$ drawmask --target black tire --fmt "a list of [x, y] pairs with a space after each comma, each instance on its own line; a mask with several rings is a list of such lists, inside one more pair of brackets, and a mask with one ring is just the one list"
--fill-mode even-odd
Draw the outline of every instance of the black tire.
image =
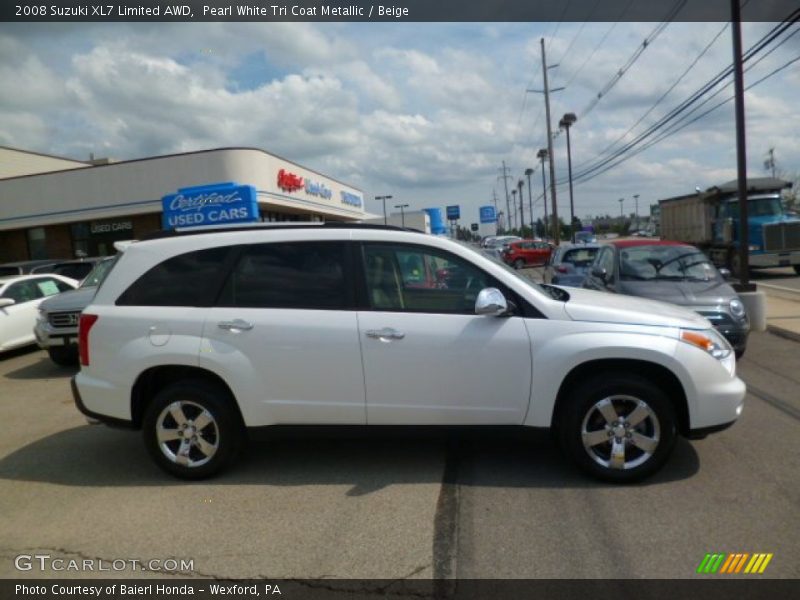
[[741, 359], [745, 353], [745, 349], [741, 349], [739, 350], [735, 350], [735, 355], [737, 360]]
[[[143, 434], [146, 447], [154, 461], [165, 471], [179, 478], [193, 480], [208, 478], [218, 473], [234, 461], [243, 447], [246, 433], [233, 399], [227, 391], [217, 384], [200, 380], [185, 380], [170, 385], [160, 391], [148, 406], [143, 419]], [[168, 435], [160, 442], [156, 431], [160, 423]], [[175, 418], [174, 414], [181, 414], [184, 420], [183, 425]], [[178, 413], [168, 407], [174, 404], [181, 409]], [[202, 419], [203, 423], [195, 432], [193, 426]], [[180, 456], [185, 443], [188, 451], [186, 455]]]
[[514, 268], [518, 270], [523, 268], [525, 266], [525, 262], [524, 260], [520, 258], [521, 259], [516, 259], [514, 262]]
[[792, 266], [794, 270], [797, 275], [800, 275], [800, 264], [796, 264]]
[[[559, 439], [563, 449], [582, 471], [600, 480], [616, 483], [632, 483], [652, 475], [662, 467], [672, 452], [677, 437], [675, 411], [668, 397], [648, 380], [633, 374], [611, 373], [606, 376], [594, 377], [574, 388], [565, 400], [557, 426]], [[609, 403], [614, 410], [608, 415], [616, 415], [618, 419], [609, 423], [607, 416], [596, 406], [602, 403], [605, 411]], [[643, 414], [644, 418], [631, 426], [624, 423], [626, 417], [632, 416], [635, 409], [634, 421]], [[616, 440], [617, 457], [622, 456], [622, 461], [614, 460], [612, 440]], [[636, 408], [643, 401], [644, 408]], [[641, 446], [646, 446], [649, 451], [644, 451]], [[584, 436], [584, 425], [588, 437]]]
[[50, 358], [57, 365], [66, 367], [73, 366], [77, 366], [79, 363], [79, 358], [77, 346], [57, 346], [55, 347], [48, 347], [47, 351]]

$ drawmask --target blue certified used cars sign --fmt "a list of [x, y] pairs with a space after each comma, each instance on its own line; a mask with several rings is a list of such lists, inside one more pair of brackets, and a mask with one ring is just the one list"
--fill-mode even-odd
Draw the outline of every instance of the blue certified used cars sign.
[[179, 189], [177, 193], [162, 197], [162, 229], [174, 229], [178, 227], [188, 227], [234, 223], [257, 222], [259, 218], [255, 187], [250, 185], [238, 185], [232, 182]]
[[459, 205], [452, 205], [446, 207], [446, 212], [448, 220], [460, 220], [460, 209]]

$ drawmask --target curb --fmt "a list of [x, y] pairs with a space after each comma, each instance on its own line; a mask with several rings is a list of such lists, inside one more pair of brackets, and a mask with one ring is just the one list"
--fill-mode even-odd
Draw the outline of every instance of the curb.
[[772, 334], [792, 341], [800, 343], [800, 333], [799, 333], [773, 325], [767, 324], [767, 331]]
[[763, 290], [766, 295], [791, 301], [800, 302], [800, 290], [769, 284], [757, 283], [757, 289]]

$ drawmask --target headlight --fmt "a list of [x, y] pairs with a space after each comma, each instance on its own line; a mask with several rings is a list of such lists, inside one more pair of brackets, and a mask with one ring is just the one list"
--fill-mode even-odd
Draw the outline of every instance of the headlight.
[[734, 299], [730, 301], [729, 305], [731, 312], [736, 318], [741, 319], [745, 317], [746, 313], [745, 308], [742, 302], [738, 299]]
[[695, 346], [705, 351], [718, 360], [722, 360], [728, 357], [733, 353], [733, 349], [724, 337], [712, 329], [699, 331], [697, 330], [681, 330], [681, 341]]

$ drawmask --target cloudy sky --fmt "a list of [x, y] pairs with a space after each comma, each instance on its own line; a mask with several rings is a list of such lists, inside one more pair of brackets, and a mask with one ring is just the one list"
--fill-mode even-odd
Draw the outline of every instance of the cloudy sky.
[[[3, 24], [0, 32], [0, 145], [81, 159], [106, 156], [120, 160], [224, 146], [256, 146], [362, 188], [369, 209], [380, 212], [373, 195], [388, 194], [414, 208], [460, 204], [465, 222], [477, 221], [477, 206], [492, 203], [493, 190], [505, 205], [501, 165], [505, 161], [514, 187], [527, 167], [539, 167], [535, 152], [546, 143], [543, 96], [525, 91], [542, 87], [540, 38], [545, 38], [552, 86], [567, 88], [552, 95], [553, 126], [566, 111], [578, 114], [571, 135], [575, 173], [636, 136], [681, 103], [731, 62], [731, 36], [724, 23], [673, 23], [662, 30], [594, 107], [592, 102], [655, 30], [657, 23], [448, 23], [203, 23]], [[655, 200], [735, 178], [735, 139], [732, 101], [613, 169], [575, 186], [576, 214], [619, 214], [621, 197], [626, 213], [633, 210], [632, 195], [639, 194], [639, 212]], [[800, 172], [800, 65], [799, 61], [753, 88], [746, 96], [748, 161], [751, 176], [764, 174], [763, 159], [773, 147], [779, 170]], [[745, 76], [746, 86], [800, 55], [800, 23], [777, 41], [795, 33], [768, 56], [769, 45]], [[557, 180], [566, 177], [566, 139], [562, 134], [554, 140]], [[772, 24], [744, 24], [744, 45], [747, 49], [771, 29]], [[732, 85], [723, 89], [692, 118], [732, 95]], [[567, 186], [558, 185], [560, 214], [569, 214]], [[541, 172], [537, 169], [532, 178], [534, 197], [541, 194]]]

